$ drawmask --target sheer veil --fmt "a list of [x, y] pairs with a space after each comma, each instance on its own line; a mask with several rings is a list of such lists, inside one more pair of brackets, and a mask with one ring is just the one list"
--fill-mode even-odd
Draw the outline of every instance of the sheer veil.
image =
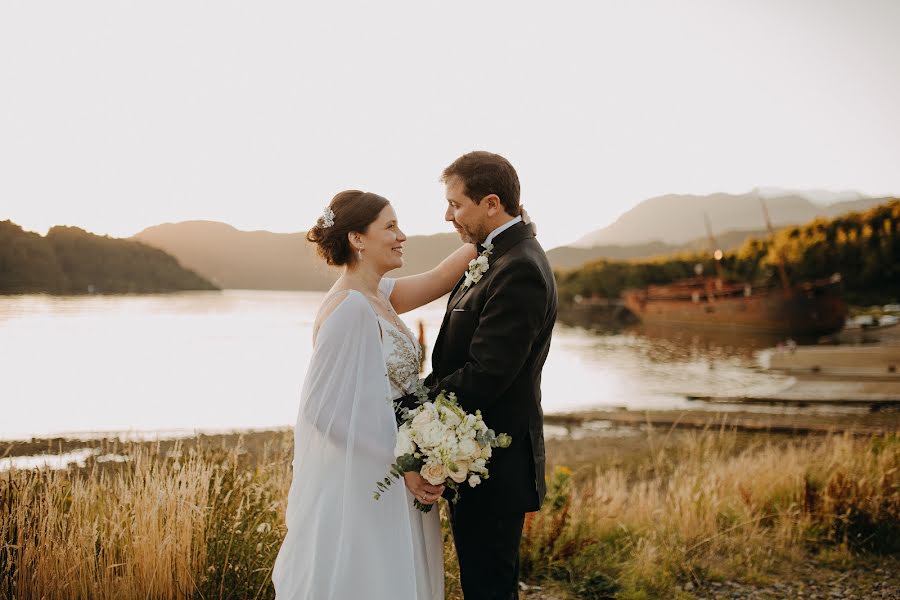
[[393, 599], [416, 598], [416, 582], [413, 570], [397, 566], [414, 564], [407, 493], [400, 481], [377, 501], [372, 498], [376, 482], [387, 474], [393, 457], [396, 429], [390, 386], [383, 356], [377, 315], [365, 297], [357, 290], [350, 290], [320, 326], [302, 391], [294, 441], [293, 476], [286, 513], [287, 535], [274, 565], [272, 577], [278, 599], [344, 600], [351, 598]]

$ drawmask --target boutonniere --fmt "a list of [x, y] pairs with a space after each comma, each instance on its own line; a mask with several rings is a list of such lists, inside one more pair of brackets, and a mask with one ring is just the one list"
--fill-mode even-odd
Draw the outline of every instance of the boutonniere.
[[478, 282], [489, 268], [489, 264], [488, 257], [492, 254], [493, 244], [488, 244], [478, 257], [469, 261], [469, 267], [465, 275], [465, 280], [462, 287], [465, 289]]

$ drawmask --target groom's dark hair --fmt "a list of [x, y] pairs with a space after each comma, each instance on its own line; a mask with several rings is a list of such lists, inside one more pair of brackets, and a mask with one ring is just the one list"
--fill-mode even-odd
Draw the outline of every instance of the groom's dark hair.
[[520, 212], [520, 185], [517, 173], [509, 161], [500, 155], [484, 151], [473, 151], [459, 157], [442, 172], [441, 181], [446, 183], [448, 179], [455, 176], [463, 182], [466, 196], [473, 200], [474, 204], [479, 204], [483, 198], [491, 194], [497, 195], [506, 212], [512, 216], [518, 216]]

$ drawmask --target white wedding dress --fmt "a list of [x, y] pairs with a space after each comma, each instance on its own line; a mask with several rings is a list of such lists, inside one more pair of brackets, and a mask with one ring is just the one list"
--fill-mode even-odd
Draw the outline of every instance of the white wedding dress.
[[[438, 509], [425, 515], [413, 507], [413, 497], [399, 479], [376, 501], [373, 497], [377, 482], [390, 473], [397, 429], [391, 401], [409, 392], [418, 380], [420, 346], [405, 326], [402, 331], [377, 313], [362, 293], [351, 289], [338, 305], [319, 327], [302, 392], [294, 439], [293, 477], [286, 512], [287, 534], [274, 565], [272, 578], [278, 600], [443, 600], [443, 548]], [[378, 289], [388, 299], [395, 281], [384, 277]]]

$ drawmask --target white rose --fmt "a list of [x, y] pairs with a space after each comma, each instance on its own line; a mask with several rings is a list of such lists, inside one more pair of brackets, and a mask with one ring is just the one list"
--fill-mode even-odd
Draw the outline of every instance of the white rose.
[[481, 478], [477, 475], [472, 474], [468, 479], [469, 486], [474, 488], [475, 487], [481, 483]]
[[420, 445], [421, 440], [421, 436], [419, 431], [415, 429], [410, 429], [407, 434], [414, 444]]
[[489, 459], [492, 455], [492, 449], [490, 445], [485, 445], [481, 450], [481, 457], [485, 459]]
[[488, 257], [483, 255], [481, 255], [476, 259], [476, 263], [481, 265], [483, 266], [487, 266], [488, 264]]
[[481, 450], [477, 442], [472, 439], [464, 439], [458, 443], [458, 447], [460, 454], [470, 460], [474, 459], [481, 454]]
[[417, 415], [413, 418], [412, 422], [412, 426], [417, 429], [421, 428], [434, 420], [434, 416], [432, 412], [427, 409], [427, 407], [423, 407]]
[[461, 419], [452, 409], [445, 407], [441, 407], [440, 411], [441, 419], [447, 426], [451, 427], [455, 427], [461, 423]]
[[458, 450], [459, 441], [456, 437], [452, 430], [449, 429], [444, 432], [443, 437], [440, 443], [440, 449], [447, 455], [455, 455]]
[[448, 466], [447, 471], [449, 476], [454, 482], [459, 483], [465, 482], [468, 475], [469, 467], [468, 461], [460, 460], [454, 460]]
[[413, 453], [415, 450], [415, 445], [406, 431], [402, 430], [398, 432], [394, 452], [394, 457], [399, 457], [404, 455]]
[[430, 463], [426, 463], [421, 470], [420, 473], [431, 485], [442, 485], [445, 481], [448, 475], [446, 467], [442, 464], [438, 462], [434, 462]]
[[420, 445], [429, 448], [435, 447], [441, 444], [445, 439], [446, 429], [440, 421], [431, 421], [422, 428]]

